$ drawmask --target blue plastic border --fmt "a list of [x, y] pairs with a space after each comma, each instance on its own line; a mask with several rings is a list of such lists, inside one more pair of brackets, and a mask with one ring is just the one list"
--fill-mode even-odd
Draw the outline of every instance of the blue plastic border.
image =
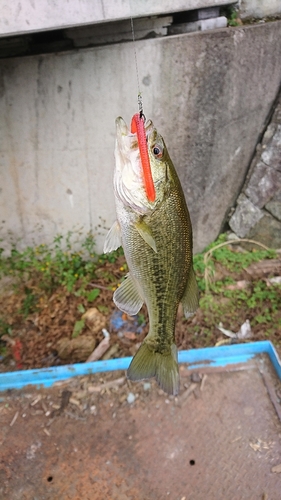
[[[10, 389], [20, 389], [26, 386], [31, 385], [49, 387], [55, 383], [64, 380], [77, 376], [83, 376], [95, 373], [127, 369], [132, 358], [130, 357], [121, 358], [104, 361], [99, 361], [39, 369], [26, 370], [0, 374], [0, 392]], [[179, 351], [179, 363], [189, 363], [188, 369], [202, 368], [207, 367], [227, 367], [227, 365], [233, 365], [246, 362], [258, 354], [267, 353], [272, 364], [280, 380], [281, 380], [281, 364], [277, 353], [273, 345], [270, 341], [260, 341], [251, 343], [239, 344], [228, 346], [213, 347], [209, 348], [193, 349], [186, 351]]]

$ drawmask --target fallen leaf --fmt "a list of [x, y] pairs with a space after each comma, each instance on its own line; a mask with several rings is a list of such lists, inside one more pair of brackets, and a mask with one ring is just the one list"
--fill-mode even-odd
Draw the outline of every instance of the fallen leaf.
[[250, 442], [249, 444], [251, 448], [255, 451], [261, 451], [263, 449], [270, 449], [270, 445], [273, 443], [265, 443], [267, 442], [260, 440], [262, 439], [258, 439], [254, 442]]
[[134, 332], [126, 331], [128, 332], [123, 332], [123, 336], [128, 339], [133, 340], [135, 340], [137, 337], [135, 333]]

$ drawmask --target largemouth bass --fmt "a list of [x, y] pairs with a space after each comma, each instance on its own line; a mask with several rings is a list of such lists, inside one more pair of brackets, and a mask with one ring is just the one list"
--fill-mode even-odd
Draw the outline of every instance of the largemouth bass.
[[194, 313], [198, 306], [198, 289], [192, 265], [192, 229], [189, 214], [180, 182], [163, 140], [150, 120], [146, 122], [145, 129], [151, 172], [155, 190], [155, 200], [149, 201], [145, 188], [139, 146], [136, 133], [131, 133], [121, 117], [116, 120], [117, 131], [115, 153], [116, 166], [114, 176], [114, 186], [117, 218], [106, 238], [104, 248], [106, 254], [122, 245], [129, 269], [129, 273], [114, 294], [113, 299], [117, 307], [129, 315], [137, 315], [144, 302], [147, 306], [149, 318], [149, 332], [132, 360], [127, 373], [128, 378], [135, 381], [155, 377], [161, 388], [167, 393], [175, 395], [179, 392], [179, 374], [175, 341], [175, 325], [178, 306], [181, 301], [186, 318]]

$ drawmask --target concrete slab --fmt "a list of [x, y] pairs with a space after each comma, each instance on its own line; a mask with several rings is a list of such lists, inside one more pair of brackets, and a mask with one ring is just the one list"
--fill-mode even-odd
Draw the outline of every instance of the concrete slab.
[[73, 0], [70, 2], [67, 0], [40, 0], [40, 2], [28, 2], [25, 0], [20, 0], [17, 2], [8, 2], [5, 0], [0, 0], [0, 36], [14, 35], [45, 30], [58, 29], [117, 20], [128, 19], [131, 15], [134, 17], [143, 17], [166, 14], [183, 11], [225, 5], [231, 3], [231, 0], [189, 0], [188, 3], [184, 0], [155, 0], [152, 2], [149, 0], [113, 0], [96, 0], [93, 2], [85, 2], [82, 0]]

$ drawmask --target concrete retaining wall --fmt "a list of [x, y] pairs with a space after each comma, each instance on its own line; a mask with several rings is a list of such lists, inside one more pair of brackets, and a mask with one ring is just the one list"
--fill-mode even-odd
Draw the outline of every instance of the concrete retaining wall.
[[[136, 98], [137, 92], [133, 47], [130, 42], [72, 52], [2, 60], [0, 64], [0, 142], [0, 191], [1, 236], [6, 238], [12, 232], [14, 236], [23, 238], [23, 245], [51, 241], [54, 235], [81, 226], [86, 230], [92, 229], [97, 233], [98, 249], [102, 248], [105, 230], [101, 227], [112, 225], [115, 215], [112, 185], [115, 119], [119, 114], [129, 121], [137, 108]], [[164, 137], [182, 182], [193, 221], [195, 250], [200, 251], [217, 236], [228, 212], [239, 194], [260, 133], [277, 94], [281, 80], [281, 21], [260, 25], [137, 41], [136, 46], [145, 114], [152, 119]]]
[[239, 0], [239, 10], [241, 19], [257, 18], [261, 19], [268, 16], [276, 16], [281, 15], [281, 4], [280, 0]]

